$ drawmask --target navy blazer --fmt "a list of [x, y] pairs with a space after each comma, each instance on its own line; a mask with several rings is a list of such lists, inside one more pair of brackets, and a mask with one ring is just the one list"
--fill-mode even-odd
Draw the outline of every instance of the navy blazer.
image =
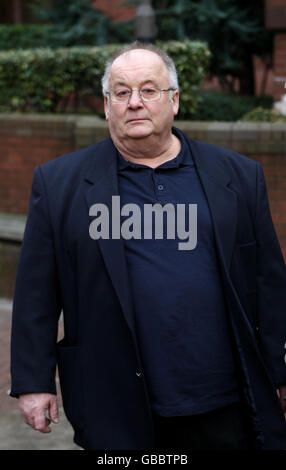
[[[45, 392], [56, 393], [55, 371], [58, 364], [64, 408], [67, 416], [75, 431], [75, 442], [86, 449], [151, 449], [154, 444], [154, 431], [147, 383], [144, 376], [136, 335], [124, 248], [122, 239], [107, 239], [93, 240], [89, 234], [89, 226], [93, 218], [88, 213], [94, 203], [103, 203], [111, 209], [111, 197], [118, 194], [116, 152], [113, 142], [110, 138], [89, 147], [55, 159], [35, 169], [28, 216], [19, 263], [15, 289], [12, 327], [11, 356], [12, 396], [33, 392]], [[286, 382], [285, 348], [286, 334], [286, 288], [285, 265], [271, 218], [263, 172], [260, 164], [246, 157], [220, 147], [192, 140], [186, 137], [209, 205], [214, 227], [216, 244], [231, 328], [231, 332], [240, 379], [242, 396], [248, 405], [257, 447], [263, 449], [286, 449], [286, 424], [274, 386]], [[57, 344], [57, 324], [62, 310], [64, 319], [64, 338]], [[181, 131], [174, 129], [180, 136]]]

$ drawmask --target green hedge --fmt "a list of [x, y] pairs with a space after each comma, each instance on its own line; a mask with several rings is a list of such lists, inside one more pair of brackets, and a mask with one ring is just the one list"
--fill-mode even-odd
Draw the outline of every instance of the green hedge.
[[[102, 97], [101, 86], [101, 78], [106, 60], [123, 45], [107, 45], [99, 47], [77, 47], [62, 49], [56, 49], [42, 48], [30, 50], [22, 50], [0, 51], [0, 111], [19, 111], [54, 112], [59, 109], [59, 103], [67, 96], [72, 93]], [[178, 69], [181, 91], [180, 118], [186, 119], [194, 112], [196, 105], [196, 95], [209, 63], [210, 54], [206, 44], [198, 41], [187, 41], [182, 42], [174, 41], [158, 44], [163, 48], [173, 57]]]
[[52, 29], [54, 28], [50, 25], [28, 24], [8, 25], [0, 24], [0, 50], [25, 49], [31, 49], [35, 47], [53, 47], [56, 45], [53, 40]]
[[286, 116], [281, 113], [278, 109], [265, 109], [261, 107], [257, 107], [245, 115], [241, 118], [241, 121], [260, 122], [286, 122]]
[[220, 121], [233, 122], [242, 118], [246, 113], [250, 112], [253, 108], [260, 107], [264, 109], [270, 109], [273, 104], [273, 96], [252, 96], [235, 93], [222, 92], [211, 90], [200, 90], [197, 95], [197, 106], [195, 111], [191, 117], [192, 120], [203, 121]]

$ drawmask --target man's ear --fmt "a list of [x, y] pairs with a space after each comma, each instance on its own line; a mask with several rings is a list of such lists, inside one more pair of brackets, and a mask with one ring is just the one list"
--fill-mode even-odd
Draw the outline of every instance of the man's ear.
[[179, 108], [179, 92], [178, 90], [174, 90], [172, 94], [172, 100], [173, 110], [174, 116], [178, 114]]
[[109, 102], [107, 97], [105, 94], [104, 99], [104, 109], [106, 120], [108, 120], [109, 116]]

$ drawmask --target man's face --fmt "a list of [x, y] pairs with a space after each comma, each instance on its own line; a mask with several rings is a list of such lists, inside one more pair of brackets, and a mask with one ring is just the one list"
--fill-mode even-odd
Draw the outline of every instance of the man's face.
[[[146, 102], [141, 99], [138, 91], [134, 90], [130, 98], [128, 103], [116, 103], [109, 100], [105, 97], [105, 114], [108, 121], [111, 134], [114, 140], [139, 139], [148, 137], [152, 135], [161, 137], [170, 132], [174, 117], [178, 111], [179, 94], [178, 90], [174, 91], [172, 101], [169, 97], [169, 91], [162, 92], [159, 100], [151, 102]], [[161, 58], [156, 54], [150, 51], [141, 49], [139, 50], [133, 50], [122, 55], [115, 60], [111, 68], [109, 84], [109, 90], [115, 89], [119, 87], [123, 87], [127, 89], [139, 88], [151, 86], [160, 89], [170, 88], [167, 68]]]

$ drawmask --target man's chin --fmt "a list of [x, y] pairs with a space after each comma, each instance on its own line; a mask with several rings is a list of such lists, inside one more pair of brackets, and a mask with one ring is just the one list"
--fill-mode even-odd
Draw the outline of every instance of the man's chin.
[[149, 137], [152, 133], [152, 129], [151, 126], [138, 122], [138, 123], [135, 124], [135, 123], [128, 127], [126, 134], [128, 135], [128, 137], [137, 139]]

